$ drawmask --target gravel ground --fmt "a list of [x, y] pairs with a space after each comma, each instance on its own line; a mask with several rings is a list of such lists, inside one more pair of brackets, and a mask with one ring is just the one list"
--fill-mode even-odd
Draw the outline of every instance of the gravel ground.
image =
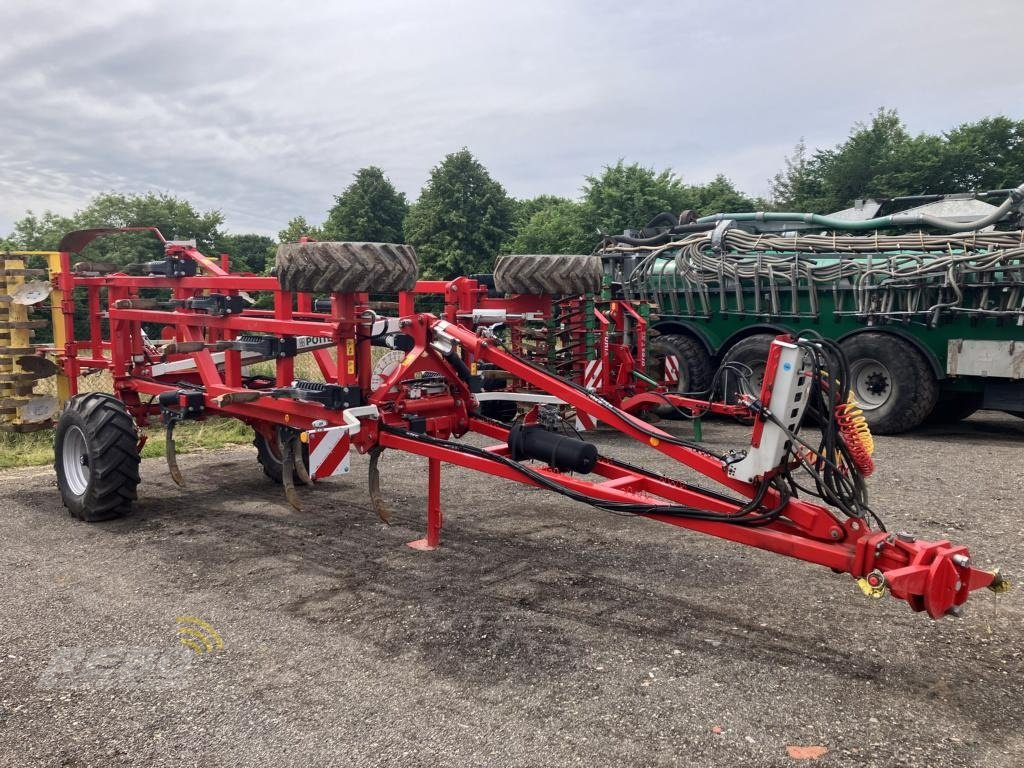
[[[304, 512], [293, 512], [259, 472], [251, 449], [182, 456], [188, 489], [176, 489], [159, 460], [145, 460], [136, 514], [98, 526], [75, 523], [61, 509], [51, 470], [43, 468], [0, 473], [0, 764], [60, 766], [581, 765], [791, 766], [790, 745], [828, 749], [808, 766], [1018, 766], [1024, 763], [1024, 651], [1021, 592], [976, 594], [963, 618], [933, 622], [894, 599], [865, 599], [848, 576], [641, 519], [617, 517], [542, 492], [446, 467], [444, 548], [431, 554], [402, 546], [422, 533], [426, 460], [386, 453], [382, 472], [394, 519], [387, 529], [376, 522], [366, 496], [366, 459], [355, 458], [351, 476], [303, 490]], [[872, 499], [891, 527], [968, 544], [982, 566], [999, 565], [1011, 575], [1024, 573], [1021, 514], [1024, 420], [985, 412], [955, 427], [878, 440]], [[178, 644], [176, 616], [200, 617], [217, 629], [225, 647], [197, 655]], [[598, 438], [607, 453], [665, 470], [668, 464], [614, 434]], [[742, 446], [748, 430], [726, 422], [708, 422], [704, 434], [715, 448]]]

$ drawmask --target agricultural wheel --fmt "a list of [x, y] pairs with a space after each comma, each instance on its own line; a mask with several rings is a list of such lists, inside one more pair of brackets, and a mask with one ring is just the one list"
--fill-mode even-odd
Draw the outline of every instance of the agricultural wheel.
[[[748, 386], [756, 396], [760, 393], [765, 373], [768, 354], [775, 335], [766, 333], [753, 335], [738, 342], [729, 349], [722, 359], [723, 366], [729, 363], [737, 363], [741, 369], [749, 369]], [[741, 392], [741, 380], [739, 372], [727, 371], [724, 377], [725, 393], [725, 401], [730, 404], [736, 403]], [[736, 417], [742, 423], [752, 423], [751, 419], [743, 417]]]
[[55, 465], [58, 488], [64, 504], [72, 515], [86, 522], [95, 522], [120, 517], [130, 512], [140, 479], [139, 472], [138, 434], [134, 420], [122, 403], [113, 396], [102, 393], [88, 393], [72, 397], [59, 419], [54, 437]]
[[[275, 440], [272, 445], [261, 433], [257, 432], [252, 443], [257, 450], [257, 459], [265, 475], [275, 483], [281, 484], [283, 475], [282, 464], [283, 451], [280, 445]], [[309, 457], [308, 444], [302, 443], [302, 459], [308, 475]], [[296, 485], [308, 484], [298, 473], [294, 473], [293, 477]]]
[[967, 418], [981, 408], [983, 399], [980, 393], [953, 393], [940, 397], [931, 413], [926, 419], [926, 423], [938, 425], [953, 424]]
[[889, 334], [869, 332], [850, 337], [841, 343], [850, 363], [851, 388], [863, 411], [871, 430], [878, 434], [896, 434], [910, 430], [920, 425], [934, 409], [938, 399], [938, 384], [925, 358], [908, 342]]
[[351, 293], [363, 292], [392, 293], [412, 289], [418, 277], [417, 254], [411, 246], [386, 243], [342, 242], [283, 243], [277, 248], [276, 271], [281, 287], [286, 290], [320, 293], [334, 292]]
[[587, 255], [576, 255], [546, 254], [542, 255], [509, 255], [499, 256], [496, 262], [494, 274], [494, 284], [497, 291], [504, 293], [535, 295], [549, 294], [570, 296], [600, 293], [602, 283], [602, 265], [599, 257]]
[[[686, 335], [670, 334], [656, 337], [650, 340], [647, 346], [647, 372], [649, 376], [664, 384], [669, 392], [681, 394], [691, 393], [700, 398], [710, 387], [713, 376], [713, 366], [709, 355], [703, 345], [695, 339]], [[663, 404], [652, 409], [659, 417], [679, 417], [677, 410], [669, 404]], [[673, 369], [676, 382], [669, 385], [668, 380]]]

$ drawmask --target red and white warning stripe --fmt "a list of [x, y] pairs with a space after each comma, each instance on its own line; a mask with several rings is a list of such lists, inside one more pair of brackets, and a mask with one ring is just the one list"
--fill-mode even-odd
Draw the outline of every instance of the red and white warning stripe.
[[666, 355], [664, 359], [664, 372], [665, 384], [672, 385], [678, 384], [679, 380], [679, 361], [677, 356], [673, 355]]
[[350, 458], [349, 454], [350, 440], [349, 436], [350, 426], [338, 426], [327, 428], [310, 430], [306, 432], [309, 450], [309, 473], [312, 478], [316, 479], [347, 474], [350, 469]]
[[599, 359], [588, 361], [585, 368], [583, 386], [589, 389], [596, 389], [600, 386], [603, 369], [603, 362]]

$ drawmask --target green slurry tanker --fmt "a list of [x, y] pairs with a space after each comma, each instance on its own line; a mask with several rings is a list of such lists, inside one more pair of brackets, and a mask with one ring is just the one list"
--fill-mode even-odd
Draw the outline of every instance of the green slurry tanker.
[[[839, 342], [848, 355], [853, 390], [873, 431], [882, 435], [908, 431], [924, 423], [956, 422], [979, 409], [1003, 410], [1024, 418], [1024, 187], [976, 193], [860, 201], [853, 208], [828, 216], [798, 213], [730, 213], [705, 216], [661, 214], [642, 229], [606, 237], [597, 251], [616, 292], [624, 298], [650, 301], [658, 307], [650, 349], [653, 360], [671, 358], [679, 362], [679, 391], [700, 392], [721, 381], [725, 390], [711, 395], [734, 397], [743, 375], [757, 387], [771, 339], [783, 332], [811, 331]], [[998, 206], [982, 200], [995, 197]]]

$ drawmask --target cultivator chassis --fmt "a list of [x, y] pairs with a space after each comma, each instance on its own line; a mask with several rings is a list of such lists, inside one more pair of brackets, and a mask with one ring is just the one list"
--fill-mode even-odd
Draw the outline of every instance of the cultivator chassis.
[[[1005, 585], [997, 573], [975, 568], [965, 547], [872, 529], [868, 515], [850, 515], [804, 499], [784, 479], [791, 468], [809, 460], [794, 443], [813, 378], [807, 341], [779, 339], [773, 347], [760, 395], [745, 406], [755, 416], [751, 446], [722, 456], [656, 428], [580, 382], [558, 377], [529, 357], [515, 354], [494, 326], [502, 322], [520, 328], [520, 355], [528, 323], [550, 323], [557, 307], [562, 328], [586, 334], [590, 317], [607, 319], [607, 332], [644, 320], [643, 311], [621, 301], [598, 307], [585, 299], [555, 302], [544, 294], [491, 297], [477, 281], [430, 282], [394, 272], [374, 285], [384, 293], [399, 285], [397, 318], [381, 317], [367, 293], [333, 290], [327, 296], [292, 290], [276, 277], [233, 274], [188, 243], [164, 241], [165, 258], [126, 275], [95, 264], [72, 265], [72, 256], [94, 239], [122, 230], [92, 230], [69, 234], [49, 260], [55, 343], [37, 350], [60, 366], [59, 393], [67, 402], [56, 431], [57, 474], [66, 506], [85, 520], [126, 513], [138, 482], [138, 454], [125, 449], [126, 424], [144, 425], [159, 417], [166, 427], [170, 472], [180, 482], [173, 449], [173, 428], [183, 420], [225, 416], [241, 419], [277, 451], [286, 496], [298, 506], [298, 483], [347, 472], [350, 448], [369, 456], [370, 494], [376, 509], [386, 519], [377, 462], [382, 450], [399, 450], [425, 457], [428, 466], [426, 535], [410, 545], [424, 550], [438, 547], [443, 519], [440, 502], [441, 468], [445, 462], [548, 490], [608, 511], [633, 514], [851, 573], [869, 595], [890, 593], [935, 618], [955, 611], [975, 589]], [[573, 408], [579, 418], [601, 423], [721, 485], [721, 491], [671, 478], [600, 454], [593, 445], [548, 429], [545, 405]], [[379, 256], [392, 246], [323, 243], [293, 252], [287, 265], [293, 273], [304, 258], [318, 263], [333, 255], [391, 269]], [[526, 401], [531, 409], [513, 425], [485, 417], [480, 410], [488, 395]], [[77, 393], [78, 377], [95, 369], [111, 372], [115, 397]], [[310, 350], [326, 383], [295, 381], [295, 354]], [[507, 393], [486, 393], [480, 371], [489, 366], [518, 383]], [[84, 296], [90, 319], [89, 339], [74, 336], [75, 296]], [[440, 316], [416, 311], [416, 296], [444, 293], [446, 301]], [[401, 360], [389, 370], [374, 371], [372, 348], [402, 352]], [[618, 404], [654, 395], [660, 384], [632, 376], [627, 365], [625, 375], [641, 383]], [[258, 359], [275, 361], [274, 376], [249, 376], [245, 367]], [[245, 294], [271, 293], [273, 309], [246, 307]], [[471, 432], [495, 441], [487, 449], [457, 440]], [[91, 493], [108, 494], [96, 515], [82, 501]], [[622, 352], [644, 359], [643, 341], [632, 348], [624, 336]], [[565, 323], [566, 315], [582, 319], [584, 331]], [[160, 327], [158, 344], [143, 328]], [[112, 477], [120, 479], [115, 491], [102, 490]], [[604, 362], [613, 363], [612, 336]], [[410, 249], [392, 254], [408, 260]]]

